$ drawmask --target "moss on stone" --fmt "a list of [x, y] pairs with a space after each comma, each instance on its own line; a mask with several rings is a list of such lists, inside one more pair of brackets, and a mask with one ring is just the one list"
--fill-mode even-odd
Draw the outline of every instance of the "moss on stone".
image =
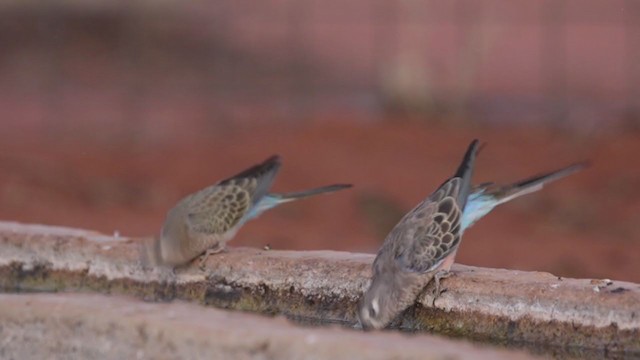
[[[48, 292], [67, 291], [84, 291], [111, 294], [129, 294], [151, 301], [168, 301], [178, 298], [221, 308], [260, 313], [268, 315], [283, 315], [295, 321], [308, 325], [339, 324], [350, 327], [356, 322], [357, 299], [347, 296], [303, 293], [293, 286], [278, 288], [262, 283], [255, 287], [229, 282], [222, 278], [212, 278], [206, 281], [181, 283], [170, 281], [155, 281], [143, 282], [125, 278], [109, 279], [103, 276], [90, 275], [88, 271], [71, 271], [52, 269], [50, 264], [42, 263], [31, 266], [16, 262], [0, 267], [0, 288], [6, 292], [44, 291]], [[428, 308], [417, 304], [404, 312], [390, 327], [405, 331], [433, 333], [510, 347], [528, 348], [531, 352], [585, 358], [596, 358], [606, 354], [640, 355], [640, 334], [637, 330], [620, 330], [614, 325], [604, 328], [578, 326], [554, 321], [543, 323], [525, 317], [517, 321], [478, 313], [446, 311], [434, 308]]]

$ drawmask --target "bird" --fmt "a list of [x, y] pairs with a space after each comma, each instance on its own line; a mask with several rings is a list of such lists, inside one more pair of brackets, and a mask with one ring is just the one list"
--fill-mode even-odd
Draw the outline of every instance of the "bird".
[[226, 245], [246, 222], [259, 216], [265, 211], [284, 203], [319, 194], [332, 192], [352, 187], [352, 184], [335, 184], [297, 192], [285, 193], [270, 193], [269, 190], [281, 165], [281, 157], [275, 154], [264, 161], [228, 178], [185, 197], [168, 211], [159, 237], [143, 251], [146, 258], [142, 262], [146, 264], [175, 267], [186, 264], [200, 256], [200, 268], [204, 270], [204, 263], [210, 255], [223, 251]]
[[479, 151], [479, 141], [476, 139], [471, 142], [457, 171], [430, 195], [402, 218], [386, 237], [373, 262], [371, 283], [363, 295], [358, 308], [359, 325], [365, 330], [377, 330], [385, 327], [397, 317], [400, 313], [413, 304], [420, 293], [432, 280], [435, 284], [434, 299], [440, 294], [440, 280], [448, 276], [462, 238], [464, 231], [499, 205], [520, 196], [540, 190], [547, 183], [569, 175], [586, 167], [587, 163], [577, 163], [555, 171], [522, 180], [509, 185], [500, 186], [493, 183], [485, 183], [472, 187], [471, 183], [476, 157]]

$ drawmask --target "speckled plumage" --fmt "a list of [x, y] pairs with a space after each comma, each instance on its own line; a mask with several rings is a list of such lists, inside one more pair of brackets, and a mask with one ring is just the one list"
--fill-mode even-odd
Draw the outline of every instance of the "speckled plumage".
[[159, 238], [152, 246], [152, 250], [146, 252], [150, 263], [175, 266], [187, 263], [205, 252], [214, 253], [223, 249], [228, 241], [232, 239], [243, 224], [263, 212], [282, 203], [317, 194], [331, 192], [350, 187], [351, 185], [339, 184], [288, 194], [269, 194], [268, 191], [281, 164], [279, 156], [273, 156], [265, 161], [227, 179], [187, 196], [178, 202], [168, 213]]
[[432, 194], [401, 219], [388, 235], [378, 253], [373, 265], [373, 275], [370, 287], [364, 294], [359, 311], [360, 322], [364, 328], [381, 328], [385, 326], [402, 311], [413, 303], [419, 291], [428, 284], [449, 257], [454, 254], [460, 242], [460, 220], [471, 187], [470, 183], [475, 159], [478, 148], [478, 141], [474, 140], [469, 146], [462, 162], [454, 176], [447, 180]]
[[437, 297], [439, 278], [447, 273], [452, 265], [464, 231], [492, 210], [498, 205], [523, 195], [542, 189], [545, 183], [559, 179], [584, 168], [586, 163], [572, 165], [553, 172], [533, 177], [508, 185], [503, 186], [487, 183], [471, 188], [470, 184], [478, 143], [475, 139], [469, 147], [461, 165], [456, 174], [437, 189], [434, 193], [403, 217], [387, 236], [374, 261], [372, 281], [361, 301], [358, 314], [360, 321], [364, 329], [379, 329], [384, 327], [405, 309], [414, 303], [418, 294], [435, 278]]

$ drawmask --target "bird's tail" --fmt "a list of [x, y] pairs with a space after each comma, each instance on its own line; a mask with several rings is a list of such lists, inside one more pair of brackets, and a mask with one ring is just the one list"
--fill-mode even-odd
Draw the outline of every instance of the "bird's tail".
[[583, 169], [589, 165], [588, 161], [571, 165], [558, 170], [528, 178], [507, 186], [502, 187], [494, 194], [499, 204], [507, 202], [517, 197], [541, 190], [545, 184], [567, 176]]
[[471, 182], [475, 163], [475, 159], [479, 151], [482, 147], [477, 139], [474, 139], [470, 144], [459, 167], [453, 177], [458, 177], [462, 179], [462, 183], [459, 189], [457, 201], [461, 209], [464, 209], [469, 195], [471, 191]]
[[327, 186], [301, 191], [281, 194], [275, 193], [270, 193], [262, 197], [245, 217], [243, 221], [246, 221], [257, 217], [265, 211], [281, 204], [315, 195], [332, 192], [352, 187], [352, 184], [336, 184]]
[[352, 184], [335, 184], [312, 189], [297, 192], [293, 192], [281, 194], [275, 194], [273, 193], [268, 195], [278, 198], [279, 202], [284, 202], [291, 201], [316, 195], [320, 194], [333, 192], [341, 190], [352, 187]]

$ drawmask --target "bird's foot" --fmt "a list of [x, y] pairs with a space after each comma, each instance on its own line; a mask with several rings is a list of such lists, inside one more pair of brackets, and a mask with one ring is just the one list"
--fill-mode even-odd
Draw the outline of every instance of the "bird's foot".
[[434, 276], [434, 288], [432, 293], [433, 299], [432, 306], [435, 306], [435, 302], [440, 295], [446, 291], [446, 287], [445, 289], [441, 289], [440, 281], [453, 275], [453, 273], [448, 270], [439, 270]]
[[206, 268], [205, 264], [209, 256], [212, 255], [222, 252], [225, 248], [222, 246], [217, 246], [208, 249], [200, 256], [199, 263], [199, 267], [201, 271], [204, 271]]

